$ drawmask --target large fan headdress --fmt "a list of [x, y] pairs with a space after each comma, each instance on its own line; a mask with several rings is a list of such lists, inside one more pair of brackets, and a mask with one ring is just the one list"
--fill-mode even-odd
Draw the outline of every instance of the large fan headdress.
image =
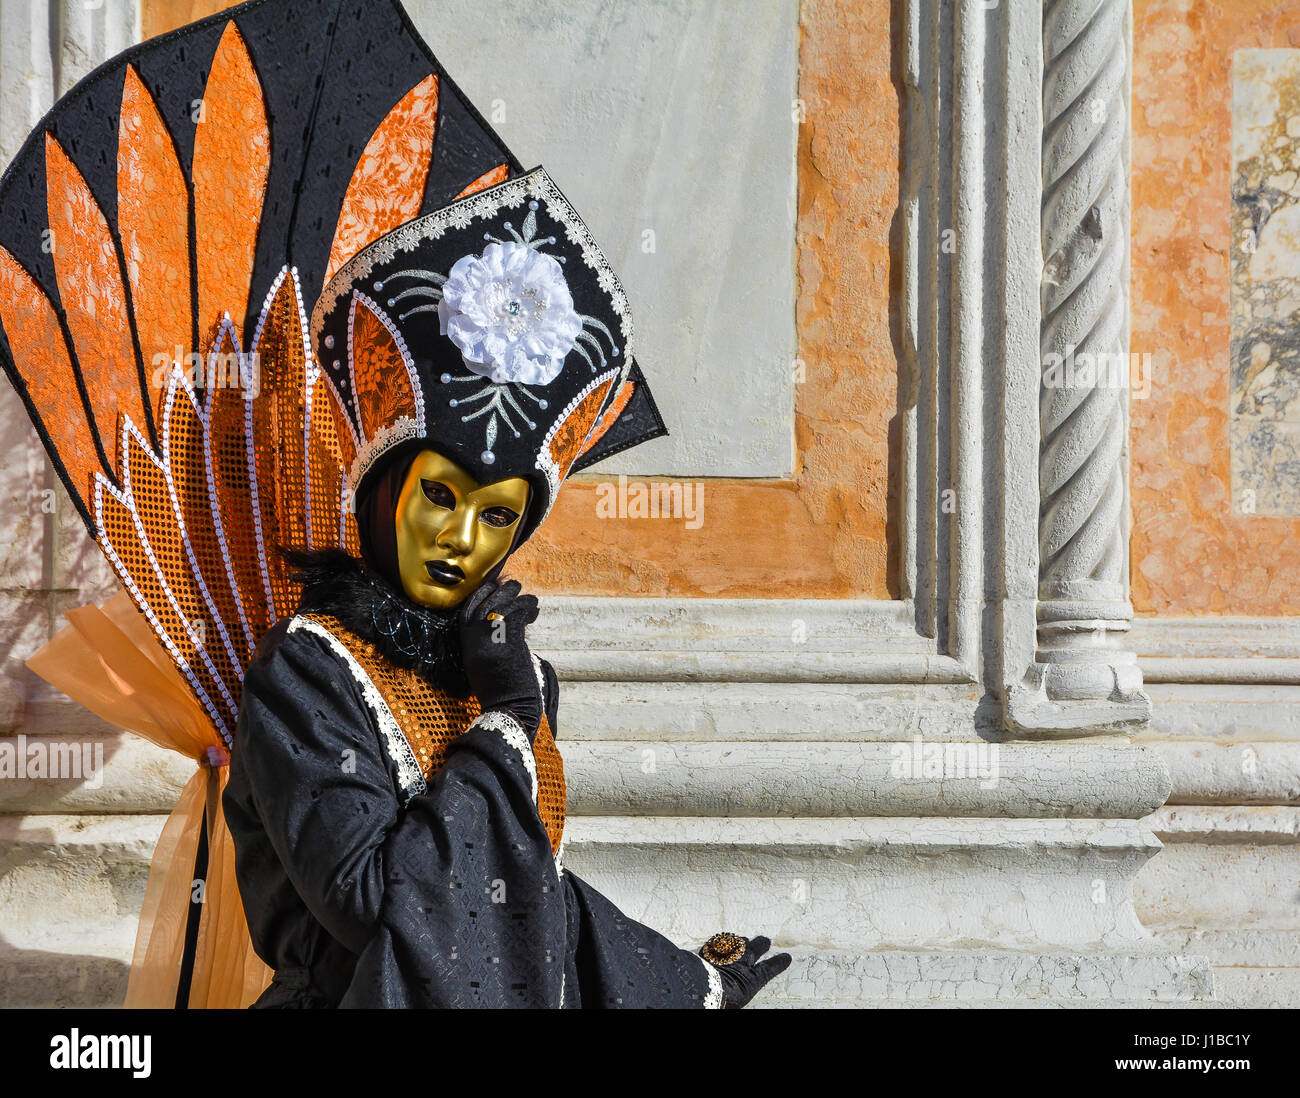
[[267, 628], [295, 610], [298, 594], [274, 547], [359, 549], [351, 501], [364, 476], [398, 445], [433, 444], [485, 478], [530, 475], [542, 506], [529, 508], [530, 534], [570, 471], [664, 431], [634, 359], [626, 296], [578, 215], [544, 171], [524, 169], [438, 64], [395, 0], [257, 0], [124, 53], [78, 84], [32, 134], [0, 183], [0, 360], [22, 399], [74, 504], [188, 691], [217, 751], [232, 748], [244, 671]]

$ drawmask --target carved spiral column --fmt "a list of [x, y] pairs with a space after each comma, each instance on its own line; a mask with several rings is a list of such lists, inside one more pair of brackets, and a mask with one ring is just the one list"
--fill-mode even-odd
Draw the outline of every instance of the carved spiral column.
[[1128, 314], [1129, 244], [1129, 0], [1043, 0], [1043, 172], [1041, 319], [1039, 582], [1037, 666], [1048, 700], [1127, 702], [1129, 713], [1085, 714], [1079, 723], [1104, 725], [1144, 718], [1147, 705], [1135, 656], [1124, 647], [1133, 612], [1128, 597], [1127, 385], [1129, 378]]

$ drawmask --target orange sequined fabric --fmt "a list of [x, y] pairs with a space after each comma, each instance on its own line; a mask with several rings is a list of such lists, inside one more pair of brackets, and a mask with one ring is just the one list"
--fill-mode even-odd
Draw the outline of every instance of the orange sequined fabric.
[[[410, 747], [427, 782], [445, 763], [447, 746], [463, 733], [482, 710], [476, 698], [457, 699], [435, 687], [417, 672], [399, 667], [381, 655], [373, 645], [349, 630], [335, 618], [321, 613], [303, 616], [326, 629], [346, 647], [377, 688]], [[553, 853], [558, 853], [565, 821], [566, 791], [562, 759], [545, 716], [533, 744], [538, 778], [538, 810], [549, 836]]]

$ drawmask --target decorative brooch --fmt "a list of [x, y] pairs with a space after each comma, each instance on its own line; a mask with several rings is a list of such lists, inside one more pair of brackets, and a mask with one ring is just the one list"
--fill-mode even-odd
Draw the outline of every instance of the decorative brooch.
[[727, 966], [736, 963], [746, 952], [747, 940], [742, 936], [729, 932], [721, 932], [713, 936], [704, 943], [699, 952], [700, 956], [710, 963], [719, 966]]

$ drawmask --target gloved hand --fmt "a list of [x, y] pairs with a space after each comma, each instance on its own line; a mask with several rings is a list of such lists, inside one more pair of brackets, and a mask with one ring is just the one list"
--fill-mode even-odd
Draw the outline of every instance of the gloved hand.
[[539, 607], [535, 595], [521, 595], [521, 584], [517, 581], [487, 580], [464, 601], [458, 616], [463, 668], [471, 689], [484, 710], [508, 710], [523, 727], [531, 743], [537, 732], [543, 711], [542, 693], [525, 637], [525, 627], [537, 618]]
[[[762, 936], [751, 939], [746, 939], [731, 935], [718, 935], [702, 948], [699, 953], [718, 971], [722, 982], [725, 1008], [740, 1008], [746, 1006], [765, 985], [788, 968], [793, 960], [789, 953], [777, 954], [760, 961], [771, 945], [770, 939]], [[710, 946], [720, 938], [735, 938], [744, 943], [744, 951], [738, 959], [728, 964], [718, 964], [710, 959]]]

